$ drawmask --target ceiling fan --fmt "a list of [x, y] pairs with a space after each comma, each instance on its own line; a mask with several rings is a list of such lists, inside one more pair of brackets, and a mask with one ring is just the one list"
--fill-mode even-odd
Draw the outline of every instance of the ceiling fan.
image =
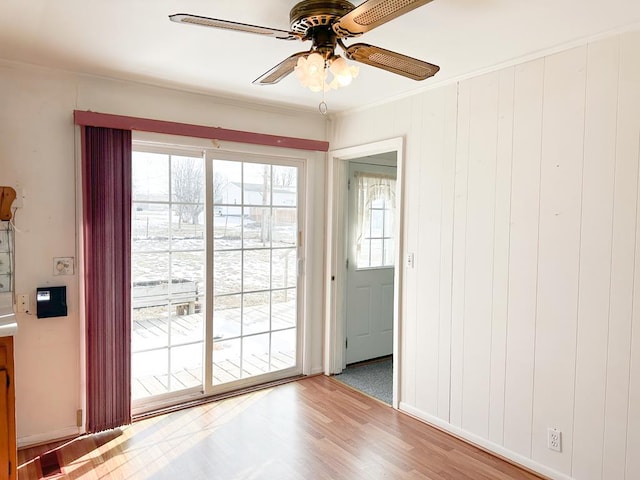
[[256, 34], [283, 40], [291, 40], [312, 41], [311, 49], [293, 54], [253, 81], [254, 84], [265, 85], [275, 84], [294, 71], [298, 65], [315, 53], [320, 55], [327, 66], [336, 60], [340, 61], [341, 57], [335, 54], [336, 46], [340, 46], [348, 59], [375, 67], [419, 81], [435, 75], [440, 70], [438, 66], [389, 50], [363, 43], [358, 43], [348, 46], [343, 43], [343, 39], [357, 37], [389, 21], [428, 3], [433, 0], [367, 0], [357, 7], [347, 0], [303, 0], [295, 5], [290, 12], [290, 31], [283, 30], [182, 13], [169, 16], [170, 20], [181, 23]]

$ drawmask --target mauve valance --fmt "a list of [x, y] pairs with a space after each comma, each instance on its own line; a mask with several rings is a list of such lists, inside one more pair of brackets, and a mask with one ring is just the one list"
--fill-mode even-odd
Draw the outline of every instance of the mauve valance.
[[74, 124], [82, 126], [89, 126], [168, 134], [252, 144], [289, 148], [303, 150], [327, 152], [329, 148], [329, 142], [324, 141], [282, 136], [226, 129], [218, 127], [204, 126], [150, 119], [75, 110], [74, 115]]

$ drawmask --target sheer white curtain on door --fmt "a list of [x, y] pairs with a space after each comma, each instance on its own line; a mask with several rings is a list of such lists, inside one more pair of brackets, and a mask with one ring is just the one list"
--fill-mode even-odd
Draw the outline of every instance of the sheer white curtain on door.
[[357, 214], [356, 229], [356, 259], [360, 259], [363, 245], [367, 240], [371, 225], [371, 209], [372, 205], [375, 201], [384, 199], [386, 204], [391, 207], [392, 212], [395, 212], [395, 185], [396, 181], [394, 177], [388, 175], [366, 172], [355, 172], [354, 175], [357, 182], [357, 201], [356, 210]]

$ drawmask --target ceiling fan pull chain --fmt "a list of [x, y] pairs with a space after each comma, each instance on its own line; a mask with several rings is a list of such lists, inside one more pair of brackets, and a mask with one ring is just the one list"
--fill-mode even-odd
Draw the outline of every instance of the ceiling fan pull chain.
[[[328, 111], [328, 107], [325, 101], [325, 94], [327, 89], [325, 72], [323, 72], [323, 77], [322, 75], [323, 80], [322, 93], [322, 100], [318, 106], [319, 110], [322, 115], [326, 115]], [[324, 69], [326, 70], [326, 61]]]

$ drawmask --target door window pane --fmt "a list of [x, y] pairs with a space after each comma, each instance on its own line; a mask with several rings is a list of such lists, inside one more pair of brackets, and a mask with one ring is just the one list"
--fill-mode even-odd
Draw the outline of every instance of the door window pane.
[[133, 325], [132, 334], [132, 351], [144, 351], [161, 347], [167, 347], [169, 343], [168, 317], [169, 306], [167, 305], [144, 307], [134, 306], [132, 313], [132, 321]]
[[395, 213], [395, 179], [385, 175], [356, 172], [356, 217], [355, 221], [356, 229], [356, 269], [385, 267], [393, 265], [393, 228]]
[[272, 247], [288, 247], [295, 246], [297, 242], [298, 229], [297, 224], [297, 210], [293, 208], [273, 208], [272, 227]]
[[138, 204], [143, 204], [147, 202], [168, 202], [170, 193], [169, 184], [169, 155], [165, 154], [134, 151], [132, 167], [132, 197], [134, 202]]
[[133, 352], [132, 357], [132, 395], [134, 400], [167, 393], [169, 388], [168, 381], [168, 349], [160, 349], [146, 352]]
[[178, 211], [183, 222], [192, 224], [197, 223], [200, 215], [204, 210], [204, 166], [202, 158], [188, 157], [176, 155], [171, 155], [171, 198]]
[[169, 250], [170, 225], [170, 214], [169, 205], [165, 204], [151, 203], [139, 203], [135, 202], [132, 214], [132, 251], [165, 251]]
[[279, 331], [272, 333], [271, 360], [271, 369], [276, 370], [294, 366], [296, 361], [295, 357], [296, 333], [296, 329], [289, 329], [287, 330]]
[[244, 207], [243, 230], [243, 248], [269, 248], [271, 245], [271, 209], [259, 207]]
[[242, 358], [243, 362], [242, 368], [244, 377], [248, 377], [265, 373], [270, 372], [269, 359], [269, 334], [243, 337], [243, 354]]
[[214, 295], [232, 294], [241, 292], [242, 284], [242, 251], [221, 251], [219, 252], [214, 252], [213, 264], [214, 284]]
[[265, 164], [243, 163], [243, 204], [249, 206], [271, 205], [271, 165]]
[[295, 287], [297, 279], [297, 259], [295, 247], [290, 249], [274, 249], [272, 252], [272, 288], [282, 288]]
[[202, 314], [189, 314], [186, 309], [186, 305], [179, 303], [172, 305], [172, 312], [170, 324], [170, 337], [172, 346], [201, 342], [202, 338], [202, 333], [204, 329]]
[[273, 187], [272, 200], [273, 206], [297, 206], [297, 178], [298, 170], [296, 167], [284, 166], [273, 166], [272, 171], [272, 181]]
[[171, 374], [170, 379], [171, 383], [170, 388], [171, 391], [177, 391], [202, 385], [202, 356], [203, 352], [202, 347], [202, 343], [171, 348]]
[[218, 385], [234, 381], [243, 377], [241, 370], [241, 338], [223, 341], [214, 341], [212, 358], [213, 360], [213, 384]]
[[150, 307], [150, 299], [145, 297], [154, 297], [158, 299], [162, 298], [166, 300], [168, 293], [168, 283], [170, 272], [170, 255], [168, 252], [148, 253], [144, 253], [132, 252], [132, 273], [133, 287], [132, 296], [134, 304], [146, 303]]
[[249, 293], [243, 295], [243, 335], [247, 335], [269, 331], [270, 327], [270, 296], [268, 292], [260, 292], [258, 293]]
[[248, 292], [248, 291], [267, 290], [270, 288], [271, 261], [271, 250], [245, 250], [243, 253], [243, 291]]
[[278, 330], [288, 328], [296, 327], [297, 307], [297, 297], [295, 288], [291, 288], [289, 289], [272, 291], [271, 296], [271, 300], [272, 330]]
[[241, 307], [242, 297], [241, 293], [236, 295], [230, 295], [218, 296], [214, 298], [214, 314], [215, 321], [213, 325], [214, 341], [222, 340], [241, 336], [241, 328], [242, 312]]

